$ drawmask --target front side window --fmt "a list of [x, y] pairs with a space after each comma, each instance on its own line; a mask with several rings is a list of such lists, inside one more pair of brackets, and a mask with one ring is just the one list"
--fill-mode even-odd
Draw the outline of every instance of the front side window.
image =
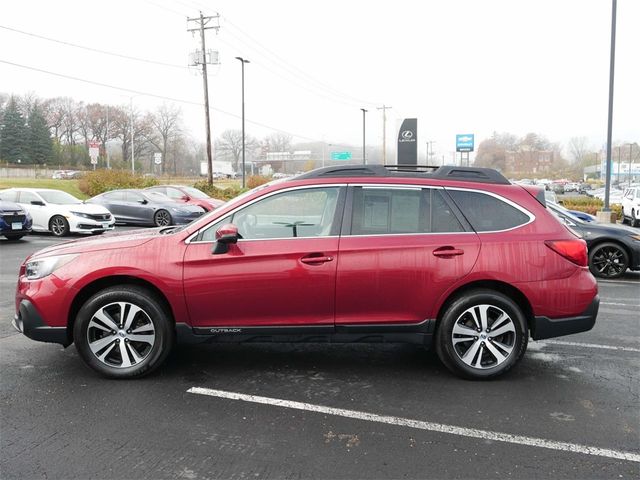
[[42, 190], [37, 192], [44, 200], [46, 203], [59, 205], [80, 204], [83, 203], [73, 196], [63, 191], [49, 190]]
[[448, 192], [476, 232], [500, 231], [510, 229], [529, 223], [530, 217], [522, 211], [500, 199], [484, 193], [464, 190], [448, 190]]
[[216, 222], [204, 231], [200, 240], [205, 241], [215, 241], [215, 231], [224, 224], [229, 223], [235, 224], [242, 239], [258, 239], [303, 238], [327, 236], [331, 235], [339, 196], [339, 187], [323, 187], [289, 191], [276, 194], [256, 202]]

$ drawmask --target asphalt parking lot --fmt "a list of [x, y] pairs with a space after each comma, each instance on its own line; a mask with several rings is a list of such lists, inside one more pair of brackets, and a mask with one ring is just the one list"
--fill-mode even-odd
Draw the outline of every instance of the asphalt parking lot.
[[450, 374], [432, 354], [412, 345], [211, 345], [179, 347], [156, 373], [141, 380], [125, 381], [103, 380], [82, 364], [73, 346], [68, 348], [31, 341], [14, 331], [10, 324], [14, 311], [13, 297], [18, 268], [24, 257], [59, 240], [47, 235], [32, 235], [15, 244], [0, 240], [0, 477], [4, 479], [57, 478], [477, 478], [636, 478], [640, 477], [640, 272], [629, 273], [621, 280], [599, 282], [601, 306], [597, 324], [591, 332], [531, 344], [521, 364], [500, 379], [488, 382], [463, 381]]

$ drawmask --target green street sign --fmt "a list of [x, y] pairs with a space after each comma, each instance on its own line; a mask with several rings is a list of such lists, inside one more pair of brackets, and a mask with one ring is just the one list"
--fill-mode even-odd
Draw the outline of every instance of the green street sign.
[[331, 160], [348, 160], [352, 159], [352, 153], [347, 151], [348, 152], [331, 152]]

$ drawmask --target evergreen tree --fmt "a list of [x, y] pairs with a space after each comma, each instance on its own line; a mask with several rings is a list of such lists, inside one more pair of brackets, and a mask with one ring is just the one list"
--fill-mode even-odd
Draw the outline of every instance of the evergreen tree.
[[27, 140], [27, 145], [28, 155], [30, 163], [43, 164], [52, 161], [53, 153], [53, 145], [50, 132], [40, 104], [36, 103], [33, 107], [29, 116]]
[[11, 97], [4, 112], [2, 125], [0, 127], [0, 159], [13, 163], [18, 163], [19, 158], [24, 164], [29, 162], [25, 149], [26, 129], [25, 121], [19, 109], [15, 97]]

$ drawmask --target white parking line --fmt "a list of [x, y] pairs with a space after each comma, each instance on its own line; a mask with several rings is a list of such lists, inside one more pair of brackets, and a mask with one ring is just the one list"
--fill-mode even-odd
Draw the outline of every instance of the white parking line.
[[640, 454], [577, 444], [490, 431], [415, 420], [400, 417], [381, 415], [365, 412], [336, 408], [313, 404], [225, 391], [198, 387], [193, 387], [186, 391], [190, 393], [228, 399], [314, 412], [367, 421], [406, 427], [485, 440], [489, 440], [583, 454], [636, 462], [640, 462]]
[[558, 340], [544, 340], [539, 343], [546, 343], [551, 344], [571, 346], [587, 348], [605, 349], [612, 350], [624, 351], [635, 352], [640, 352], [640, 348], [617, 346], [606, 345], [586, 343], [575, 342], [571, 342]]
[[621, 306], [640, 307], [640, 304], [619, 303], [615, 302], [600, 302], [600, 305], [606, 305]]
[[636, 285], [640, 285], [640, 282], [636, 281], [632, 281], [614, 280], [598, 280], [598, 283], [609, 284], [623, 284]]

